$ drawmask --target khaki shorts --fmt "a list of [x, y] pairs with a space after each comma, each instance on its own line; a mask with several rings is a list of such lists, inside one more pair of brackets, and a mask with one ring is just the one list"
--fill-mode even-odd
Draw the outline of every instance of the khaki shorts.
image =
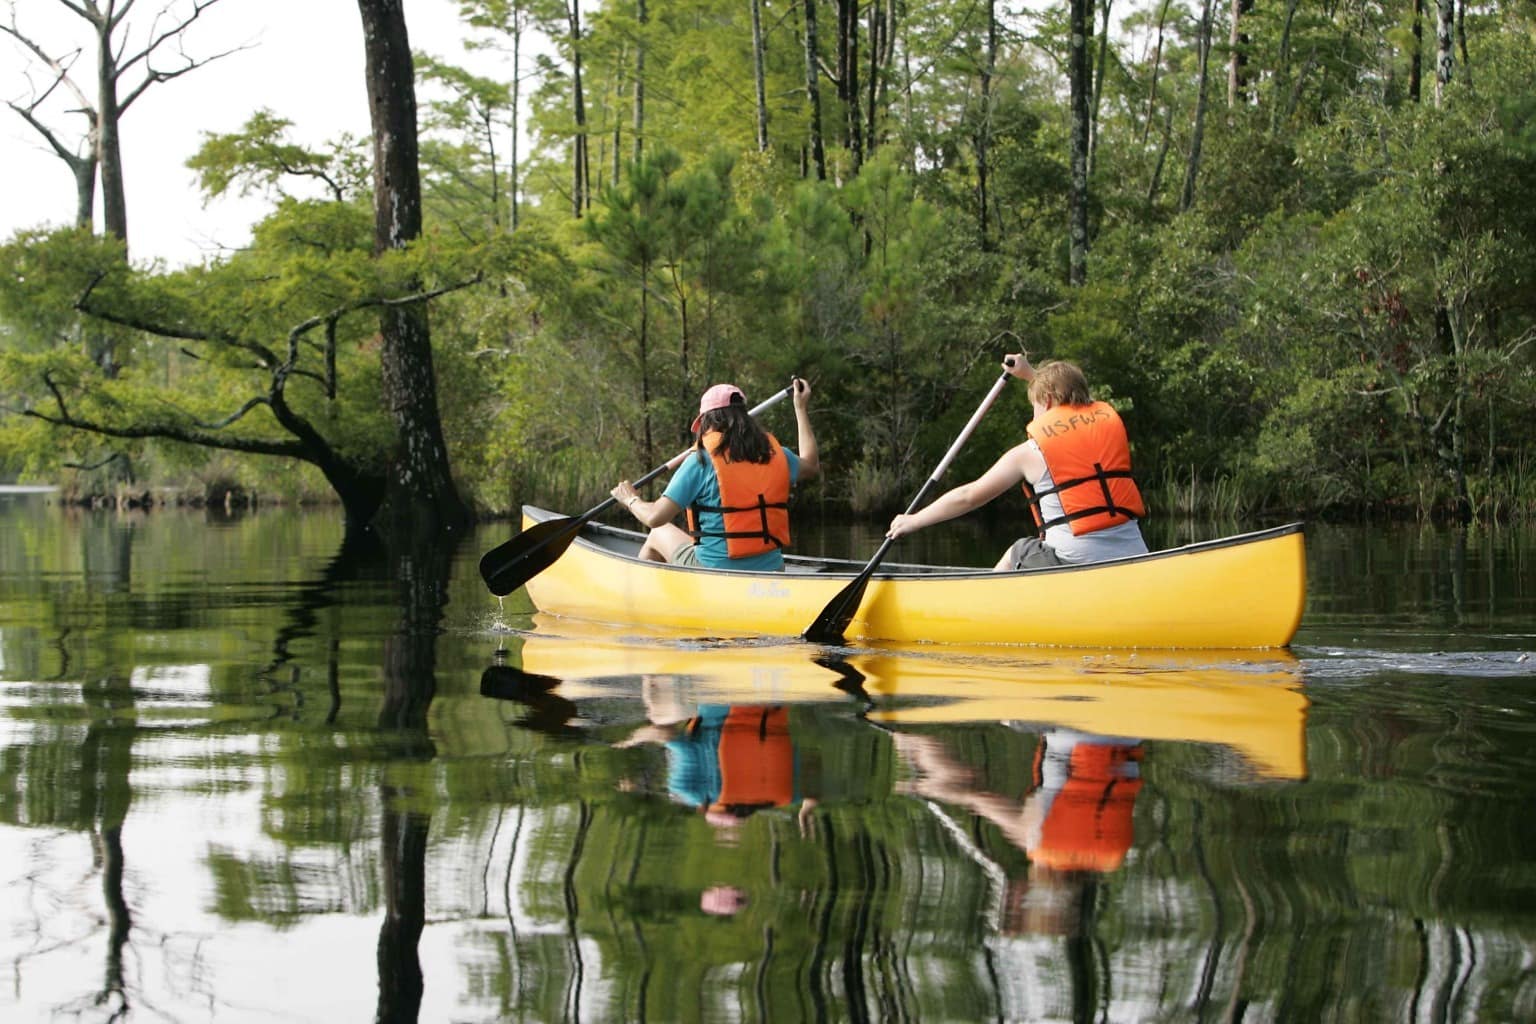
[[690, 543], [679, 548], [671, 553], [667, 560], [669, 564], [698, 567], [700, 563], [698, 557], [698, 543]]
[[1011, 570], [1031, 569], [1058, 566], [1065, 564], [1052, 548], [1036, 537], [1026, 537], [1018, 539], [1008, 550], [1008, 564]]

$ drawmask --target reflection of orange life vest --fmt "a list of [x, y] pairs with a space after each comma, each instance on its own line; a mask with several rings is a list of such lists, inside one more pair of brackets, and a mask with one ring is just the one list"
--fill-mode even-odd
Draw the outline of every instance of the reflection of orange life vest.
[[[1080, 406], [1056, 406], [1029, 422], [1027, 432], [1039, 446], [1053, 482], [1052, 487], [1035, 491], [1026, 483], [1023, 490], [1031, 503], [1031, 510], [1041, 531], [1068, 522], [1074, 535], [1083, 535], [1127, 522], [1145, 515], [1145, 506], [1132, 476], [1128, 441], [1124, 425], [1114, 409], [1102, 401]], [[1057, 493], [1065, 515], [1046, 522], [1041, 511], [1040, 498]]]
[[721, 779], [720, 794], [713, 808], [727, 810], [734, 807], [774, 807], [788, 805], [794, 798], [794, 762], [792, 740], [789, 732], [787, 707], [733, 706], [722, 727], [718, 750], [718, 761]]
[[[1088, 870], [1104, 872], [1119, 869], [1132, 843], [1134, 802], [1141, 786], [1140, 777], [1132, 774], [1132, 763], [1140, 760], [1142, 747], [1080, 742], [1071, 751], [1067, 780], [1051, 801], [1042, 829], [1038, 848], [1028, 852], [1032, 862], [1058, 870]], [[1036, 750], [1036, 778], [1045, 746], [1043, 741]]]
[[[768, 463], [756, 463], [728, 460], [719, 453], [722, 436], [719, 431], [710, 431], [700, 441], [711, 457], [719, 486], [721, 506], [692, 505], [688, 511], [689, 532], [695, 537], [724, 536], [729, 558], [749, 557], [786, 547], [790, 544], [788, 505], [791, 483], [787, 457], [772, 434], [767, 435], [771, 451]], [[699, 512], [718, 512], [724, 517], [724, 533], [700, 530]]]

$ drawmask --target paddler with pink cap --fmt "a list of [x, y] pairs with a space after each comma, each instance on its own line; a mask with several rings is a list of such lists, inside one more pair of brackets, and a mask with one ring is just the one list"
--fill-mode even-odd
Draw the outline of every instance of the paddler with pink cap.
[[[793, 485], [816, 476], [820, 468], [816, 441], [807, 410], [811, 389], [806, 381], [795, 377], [793, 399], [798, 433], [796, 449], [786, 448], [753, 420], [743, 391], [731, 383], [714, 384], [701, 396], [698, 416], [693, 420], [694, 452], [678, 466], [661, 497], [646, 502], [627, 479], [610, 492], [642, 524], [651, 529], [638, 555], [646, 559], [678, 565], [756, 571], [782, 571], [784, 548], [790, 544], [788, 503]], [[686, 511], [686, 530], [674, 521]]]

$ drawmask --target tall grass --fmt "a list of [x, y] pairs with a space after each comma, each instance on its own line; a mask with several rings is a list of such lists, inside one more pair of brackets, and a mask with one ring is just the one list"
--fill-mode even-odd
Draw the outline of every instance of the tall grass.
[[1242, 485], [1232, 475], [1222, 474], [1202, 480], [1198, 468], [1164, 465], [1160, 474], [1143, 488], [1149, 515], [1237, 521], [1263, 505], [1270, 496], [1268, 489]]
[[[531, 504], [568, 514], [583, 512], [606, 499], [614, 485], [623, 479], [636, 479], [647, 470], [620, 465], [621, 460], [609, 452], [582, 452], [561, 452], [545, 458], [524, 461], [514, 465], [507, 481], [506, 507], [515, 512], [522, 504]], [[666, 477], [646, 487], [646, 498], [659, 497]]]

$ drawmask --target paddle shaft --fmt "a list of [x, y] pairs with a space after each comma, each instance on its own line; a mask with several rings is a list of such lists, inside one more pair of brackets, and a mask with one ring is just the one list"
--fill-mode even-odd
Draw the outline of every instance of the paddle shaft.
[[[479, 567], [483, 580], [490, 591], [500, 597], [510, 593], [557, 560], [584, 526], [618, 501], [612, 495], [576, 518], [551, 519], [537, 524], [486, 553], [480, 560]], [[691, 446], [633, 482], [635, 487], [642, 486], [663, 473], [675, 468], [695, 450]], [[792, 393], [796, 385], [792, 383], [749, 410], [749, 415], [756, 416]]]
[[[819, 643], [839, 643], [861, 601], [869, 579], [896, 539], [887, 536], [859, 575], [838, 593], [802, 635], [804, 639]], [[922, 506], [973, 431], [1011, 377], [1009, 372], [1003, 371], [934, 470], [907, 508], [904, 514], [910, 515]]]

